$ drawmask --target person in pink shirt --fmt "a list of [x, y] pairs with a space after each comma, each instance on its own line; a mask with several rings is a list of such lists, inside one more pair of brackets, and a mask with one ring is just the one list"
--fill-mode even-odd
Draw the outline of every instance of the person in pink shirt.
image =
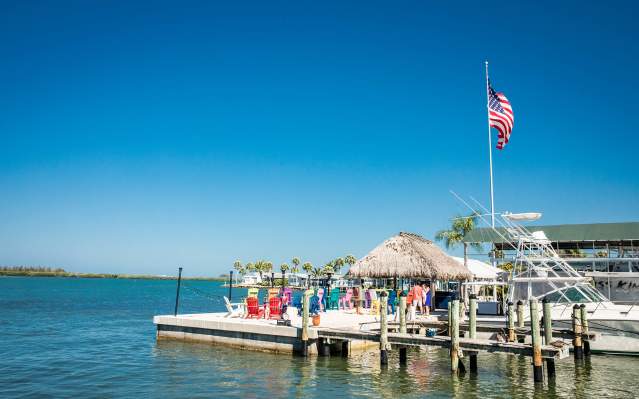
[[413, 290], [413, 306], [415, 310], [419, 309], [422, 314], [424, 312], [423, 307], [423, 289], [420, 284], [419, 285], [418, 283], [414, 285]]

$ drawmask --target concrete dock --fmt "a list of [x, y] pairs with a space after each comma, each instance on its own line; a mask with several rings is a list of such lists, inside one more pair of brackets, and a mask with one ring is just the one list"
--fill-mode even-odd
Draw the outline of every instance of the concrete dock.
[[[298, 316], [294, 308], [287, 313], [291, 322], [291, 326], [278, 326], [276, 320], [233, 318], [225, 317], [227, 313], [211, 313], [155, 316], [153, 321], [157, 328], [157, 339], [174, 339], [200, 341], [225, 345], [244, 349], [285, 353], [294, 353], [301, 350], [301, 339], [302, 317]], [[318, 354], [318, 345], [320, 338], [317, 332], [324, 328], [355, 332], [366, 331], [379, 319], [374, 316], [366, 314], [362, 315], [336, 310], [331, 310], [321, 313], [320, 327], [309, 327], [309, 354]], [[356, 350], [379, 346], [378, 342], [359, 339], [351, 343], [350, 350]]]

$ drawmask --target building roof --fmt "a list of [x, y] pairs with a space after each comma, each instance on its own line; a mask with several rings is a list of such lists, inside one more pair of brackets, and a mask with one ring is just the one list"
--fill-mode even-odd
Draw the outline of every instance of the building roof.
[[[495, 280], [498, 276], [503, 270], [493, 266], [487, 263], [476, 259], [468, 258], [467, 261], [467, 267], [473, 275], [475, 279], [486, 279]], [[464, 258], [460, 257], [453, 257], [459, 264], [464, 265]]]
[[401, 232], [399, 234], [388, 239], [376, 247], [367, 255], [358, 261], [349, 269], [348, 276], [355, 277], [390, 278], [396, 277], [442, 279], [443, 280], [467, 280], [473, 276], [467, 269], [445, 253], [434, 243], [416, 234]]
[[[606, 223], [584, 224], [549, 225], [531, 226], [525, 226], [530, 232], [537, 231], [543, 231], [548, 239], [553, 242], [596, 242], [609, 243], [619, 245], [630, 245], [630, 241], [635, 240], [639, 241], [639, 222], [626, 222], [624, 223]], [[469, 243], [480, 243], [485, 242], [506, 244], [505, 240], [490, 228], [476, 228], [471, 231], [464, 237], [463, 241]], [[496, 228], [505, 236], [503, 228]]]

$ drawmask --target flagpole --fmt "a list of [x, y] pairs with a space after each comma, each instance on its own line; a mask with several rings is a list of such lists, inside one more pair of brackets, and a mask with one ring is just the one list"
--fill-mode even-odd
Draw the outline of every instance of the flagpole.
[[495, 227], [494, 200], [493, 170], [492, 153], [492, 143], [490, 126], [489, 99], [489, 87], [488, 66], [488, 62], [486, 59], [485, 63], [486, 83], [487, 105], [488, 132], [489, 161], [490, 177], [490, 193], [491, 215], [491, 225], [493, 229]]

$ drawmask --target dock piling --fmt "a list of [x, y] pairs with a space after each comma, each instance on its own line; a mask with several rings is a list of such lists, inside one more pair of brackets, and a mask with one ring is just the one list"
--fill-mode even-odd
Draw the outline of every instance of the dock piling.
[[582, 333], [581, 322], [581, 310], [580, 305], [576, 304], [573, 307], [572, 318], [573, 340], [573, 346], [574, 356], [575, 360], [583, 358]]
[[343, 358], [347, 358], [349, 354], [349, 341], [345, 340], [341, 342], [341, 357]]
[[537, 383], [543, 382], [543, 363], [541, 353], [541, 340], [538, 307], [538, 303], [536, 299], [530, 299], [529, 303], [530, 313], [531, 334], [533, 351], [533, 370], [534, 382]]
[[233, 279], [233, 271], [231, 270], [229, 274], [229, 286], [228, 297], [229, 301], [232, 301], [232, 297]]
[[307, 358], [308, 355], [308, 339], [309, 317], [309, 305], [310, 299], [309, 290], [306, 290], [303, 295], [303, 313], [302, 311], [303, 316], [302, 323], [302, 355]]
[[450, 337], [452, 333], [451, 326], [452, 317], [451, 314], [452, 301], [449, 300], [447, 304], [448, 316], [447, 322], [448, 326], [448, 336]]
[[[406, 292], [402, 291], [399, 296], [399, 311], [400, 333], [405, 334], [407, 333], [406, 318]], [[407, 350], [406, 346], [400, 346], [399, 351], [399, 361], [400, 365], [407, 365]]]
[[388, 299], [388, 295], [386, 291], [382, 291], [380, 295], [380, 362], [382, 366], [386, 366], [388, 363], [388, 355], [387, 351], [388, 345], [388, 327], [387, 323]]
[[508, 302], [507, 309], [508, 334], [508, 342], [515, 342], [516, 338], [514, 324], [515, 326], [514, 319], [514, 306], [513, 302]]
[[585, 304], [581, 304], [580, 307], [581, 323], [582, 329], [582, 333], [584, 337], [582, 340], [583, 350], [585, 356], [590, 356], [590, 343], [588, 338], [589, 332], [588, 321], [588, 317], [586, 308]]
[[174, 316], [177, 316], [178, 311], [179, 299], [180, 290], [181, 282], [181, 276], [183, 268], [181, 267], [179, 267], [179, 271], [177, 283], [177, 288], [175, 304], [174, 312]]
[[[469, 294], [469, 336], [472, 340], [476, 338], [476, 329], [477, 307], [477, 299], [475, 294]], [[470, 369], [471, 373], [476, 373], [478, 368], [477, 367], [477, 354], [473, 352], [470, 356]]]
[[450, 324], [451, 329], [450, 342], [450, 351], [451, 367], [451, 371], [455, 373], [458, 371], [460, 361], [459, 358], [459, 351], [460, 347], [459, 342], [459, 300], [453, 300], [449, 308], [451, 317]]
[[516, 308], [517, 316], [517, 327], [521, 329], [522, 328], [524, 328], [524, 304], [522, 300], [517, 301], [517, 310]]
[[[550, 301], [546, 297], [542, 300], [543, 308], [543, 320], [544, 330], [545, 344], [548, 345], [552, 342], [553, 338], [552, 326], [551, 305]], [[554, 359], [550, 358], [546, 358], [546, 364], [548, 380], [551, 380], [555, 378], [555, 364]]]

